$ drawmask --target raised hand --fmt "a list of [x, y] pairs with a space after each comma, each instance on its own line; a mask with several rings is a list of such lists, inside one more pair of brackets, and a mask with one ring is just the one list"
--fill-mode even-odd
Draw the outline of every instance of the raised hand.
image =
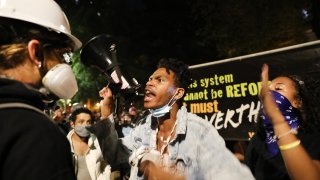
[[285, 122], [284, 118], [279, 110], [271, 93], [269, 86], [269, 68], [267, 64], [264, 64], [262, 67], [261, 76], [262, 88], [261, 86], [260, 97], [261, 101], [264, 108], [263, 108], [266, 114], [271, 120], [274, 126]]
[[114, 98], [111, 89], [107, 87], [105, 87], [99, 91], [99, 96], [103, 98], [100, 102], [101, 118], [104, 119], [108, 117], [112, 112], [113, 107], [114, 103]]

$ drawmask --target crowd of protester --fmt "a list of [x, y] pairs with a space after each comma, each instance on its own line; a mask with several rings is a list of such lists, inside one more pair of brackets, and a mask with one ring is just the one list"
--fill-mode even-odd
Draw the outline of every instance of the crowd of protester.
[[234, 143], [229, 150], [224, 140], [210, 123], [202, 118], [188, 111], [181, 103], [192, 78], [187, 65], [181, 61], [169, 58], [162, 58], [146, 83], [143, 102], [143, 112], [135, 107], [134, 102], [128, 108], [124, 107], [119, 111], [115, 111], [116, 97], [110, 88], [105, 87], [98, 92], [102, 99], [100, 103], [101, 108], [97, 118], [88, 108], [79, 107], [66, 114], [66, 110], [58, 105], [51, 106], [53, 112], [50, 116], [44, 112], [45, 108], [59, 99], [72, 98], [77, 91], [77, 82], [70, 66], [68, 54], [81, 48], [81, 42], [72, 34], [68, 20], [58, 4], [51, 0], [9, 0], [0, 2], [0, 160], [0, 180], [40, 179], [69, 180], [159, 179], [221, 179], [225, 180], [243, 179], [247, 180], [254, 179], [320, 179], [319, 112], [319, 80], [310, 81], [310, 77], [304, 79], [298, 76], [282, 75], [269, 82], [269, 65], [263, 65], [261, 75], [262, 86], [260, 97], [262, 104], [260, 113], [261, 117], [256, 134], [248, 144]]

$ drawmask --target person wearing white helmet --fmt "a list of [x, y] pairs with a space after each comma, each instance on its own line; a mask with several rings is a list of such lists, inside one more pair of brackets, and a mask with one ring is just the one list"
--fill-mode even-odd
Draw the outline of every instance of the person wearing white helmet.
[[78, 89], [76, 80], [71, 68], [67, 63], [71, 61], [69, 54], [81, 47], [81, 43], [77, 38], [72, 35], [68, 21], [64, 13], [56, 2], [52, 0], [0, 0], [0, 118], [0, 179], [6, 180], [25, 179], [30, 179], [34, 180], [41, 179], [59, 179], [63, 180], [76, 179], [73, 168], [71, 152], [69, 144], [65, 136], [61, 133], [56, 125], [42, 112], [47, 102], [60, 98], [69, 99], [76, 93]]

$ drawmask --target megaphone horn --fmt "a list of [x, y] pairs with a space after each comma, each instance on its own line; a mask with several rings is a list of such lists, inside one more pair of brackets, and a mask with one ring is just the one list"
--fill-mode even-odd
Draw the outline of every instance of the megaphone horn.
[[[123, 66], [120, 70], [120, 65], [122, 65], [118, 62], [117, 55], [117, 48], [115, 40], [108, 35], [102, 34], [97, 36], [96, 36], [87, 42], [83, 47], [80, 53], [80, 59], [83, 64], [89, 67], [93, 67], [98, 69], [104, 74], [105, 74], [109, 82], [114, 84], [113, 87], [119, 87], [115, 90], [126, 93], [128, 92], [130, 93], [137, 90], [141, 86], [136, 79], [131, 77], [123, 68]], [[118, 92], [113, 92], [116, 93]]]

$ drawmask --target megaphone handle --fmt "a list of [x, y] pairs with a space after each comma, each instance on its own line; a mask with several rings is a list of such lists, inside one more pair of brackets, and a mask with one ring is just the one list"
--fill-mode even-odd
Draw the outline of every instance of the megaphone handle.
[[121, 65], [118, 63], [114, 63], [111, 65], [109, 65], [107, 69], [104, 70], [108, 71], [109, 71], [109, 70], [114, 68], [115, 67]]
[[111, 54], [113, 62], [118, 62], [117, 59], [116, 51], [114, 50], [109, 51], [111, 52]]
[[118, 104], [118, 98], [115, 98], [114, 106], [115, 104], [114, 109], [114, 114], [118, 115], [117, 114], [118, 110], [118, 106], [119, 102]]

